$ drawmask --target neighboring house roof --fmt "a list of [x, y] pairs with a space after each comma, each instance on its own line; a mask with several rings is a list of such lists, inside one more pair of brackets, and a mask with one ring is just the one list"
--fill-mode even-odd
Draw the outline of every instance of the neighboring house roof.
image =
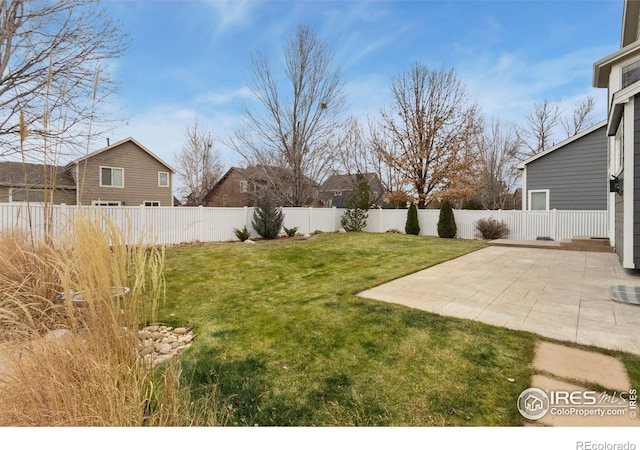
[[[338, 191], [353, 190], [356, 182], [356, 174], [335, 174], [328, 177], [322, 185], [322, 191]], [[363, 176], [371, 188], [380, 184], [378, 175], [374, 173], [364, 173]]]
[[[271, 177], [275, 176], [279, 179], [293, 179], [293, 171], [288, 168], [276, 166], [260, 165], [256, 165], [254, 166], [250, 166], [244, 169], [246, 175], [250, 180], [259, 182], [261, 181], [265, 181]], [[304, 180], [309, 186], [320, 187], [320, 184], [308, 177], [303, 175]]]
[[[210, 192], [216, 189], [221, 184], [234, 172], [241, 176], [248, 181], [260, 182], [265, 180], [265, 172], [272, 172], [279, 176], [279, 178], [291, 177], [291, 172], [289, 169], [273, 166], [263, 166], [251, 166], [246, 168], [232, 167], [220, 178], [212, 188]], [[307, 183], [313, 186], [319, 186], [319, 184], [310, 178], [305, 176]]]
[[152, 152], [137, 141], [131, 137], [129, 137], [124, 139], [99, 150], [95, 151], [77, 159], [70, 162], [67, 167], [78, 164], [83, 161], [104, 152], [108, 151], [129, 141], [133, 143], [152, 157], [165, 166], [174, 173], [177, 172], [170, 165], [165, 162]]
[[575, 141], [591, 133], [599, 130], [607, 125], [607, 121], [605, 120], [583, 131], [548, 149], [531, 157], [517, 165], [517, 168], [521, 170], [525, 168], [525, 166], [536, 160], [564, 147], [570, 143]]
[[[75, 182], [70, 171], [65, 168], [60, 166], [7, 161], [5, 162], [0, 162], [0, 185], [5, 186], [24, 186], [25, 176], [25, 170], [29, 187], [37, 187], [76, 188]], [[51, 180], [53, 174], [55, 179]]]

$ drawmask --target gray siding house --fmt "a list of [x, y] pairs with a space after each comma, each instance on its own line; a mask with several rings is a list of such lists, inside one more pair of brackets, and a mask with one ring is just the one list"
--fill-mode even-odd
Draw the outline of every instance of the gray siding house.
[[[321, 186], [319, 194], [319, 199], [325, 207], [329, 207], [346, 208], [346, 198], [352, 195], [356, 186], [356, 175], [344, 174], [333, 174], [328, 177]], [[369, 185], [370, 195], [371, 202], [377, 206], [381, 206], [384, 192], [379, 176], [375, 173], [366, 173], [362, 175]]]
[[593, 72], [593, 86], [608, 89], [608, 113], [606, 130], [608, 151], [607, 156], [607, 175], [610, 181], [608, 198], [609, 230], [609, 239], [624, 267], [630, 269], [640, 269], [640, 25], [640, 2], [624, 0], [621, 42], [619, 50], [594, 63]]
[[595, 125], [564, 141], [526, 160], [517, 166], [522, 173], [522, 210], [606, 210], [608, 185], [607, 176], [607, 150], [606, 121]]

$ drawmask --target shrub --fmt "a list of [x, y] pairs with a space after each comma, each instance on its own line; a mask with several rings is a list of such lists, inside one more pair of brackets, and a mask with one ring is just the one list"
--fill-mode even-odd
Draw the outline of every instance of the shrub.
[[444, 238], [454, 238], [457, 233], [457, 228], [455, 220], [451, 203], [447, 200], [445, 200], [442, 205], [440, 211], [439, 220], [437, 226], [438, 233], [439, 237]]
[[345, 199], [345, 204], [347, 208], [341, 219], [341, 224], [345, 231], [350, 232], [355, 232], [362, 231], [366, 226], [366, 222], [368, 218], [368, 211], [371, 206], [370, 191], [368, 183], [362, 174], [358, 173], [356, 176], [356, 186], [354, 192]]
[[273, 195], [266, 189], [257, 199], [253, 214], [252, 225], [256, 232], [264, 239], [276, 239], [280, 231], [285, 218], [281, 208], [277, 207]]
[[250, 232], [245, 225], [242, 229], [238, 229], [234, 228], [233, 231], [235, 235], [239, 240], [243, 242], [247, 240], [251, 237], [251, 233]]
[[296, 234], [299, 228], [298, 227], [288, 228], [283, 226], [285, 233], [288, 237], [294, 237]]
[[420, 229], [418, 217], [417, 210], [415, 203], [411, 203], [408, 210], [407, 214], [407, 218], [406, 222], [405, 229], [406, 234], [419, 235]]
[[510, 231], [508, 225], [505, 223], [492, 218], [487, 219], [480, 219], [477, 221], [475, 223], [476, 230], [479, 232], [483, 239], [500, 239], [508, 236]]
[[348, 232], [355, 232], [362, 231], [366, 226], [366, 222], [368, 218], [368, 213], [365, 211], [358, 208], [353, 209], [347, 209], [343, 215], [341, 219], [341, 224], [343, 229]]

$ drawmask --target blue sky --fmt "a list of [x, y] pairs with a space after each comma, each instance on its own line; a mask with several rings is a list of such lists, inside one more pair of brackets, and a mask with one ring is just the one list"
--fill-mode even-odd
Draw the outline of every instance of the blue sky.
[[[105, 5], [121, 22], [131, 38], [129, 52], [114, 65], [115, 76], [121, 84], [120, 94], [112, 99], [129, 118], [128, 124], [118, 128], [111, 141], [132, 136], [168, 163], [174, 165], [174, 156], [182, 147], [185, 127], [197, 118], [221, 141], [242, 125], [242, 105], [257, 106], [246, 86], [251, 52], [263, 51], [270, 55], [278, 69], [282, 56], [282, 47], [289, 33], [302, 23], [309, 25], [328, 43], [343, 74], [350, 113], [365, 119], [389, 104], [389, 85], [393, 76], [406, 71], [414, 60], [433, 68], [453, 68], [487, 117], [497, 117], [516, 124], [521, 122], [534, 103], [547, 99], [560, 102], [568, 110], [573, 100], [591, 94], [597, 101], [596, 121], [604, 120], [606, 113], [606, 90], [591, 88], [593, 63], [619, 48], [623, 0], [594, 1], [426, 1], [110, 1]], [[243, 163], [238, 155], [218, 142], [225, 168]]]

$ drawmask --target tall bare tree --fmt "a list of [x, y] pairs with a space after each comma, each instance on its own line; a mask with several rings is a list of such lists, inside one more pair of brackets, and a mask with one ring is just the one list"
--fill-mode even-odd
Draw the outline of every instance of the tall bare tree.
[[392, 207], [403, 207], [415, 199], [408, 193], [412, 191], [412, 185], [405, 175], [406, 171], [400, 170], [392, 163], [387, 163], [388, 155], [393, 154], [399, 154], [399, 147], [389, 134], [378, 128], [372, 121], [369, 126], [370, 128], [370, 146], [371, 164], [375, 173], [377, 173], [381, 181], [384, 191], [384, 197], [388, 205]]
[[562, 126], [568, 139], [594, 124], [591, 116], [595, 108], [595, 100], [591, 95], [584, 98], [573, 102], [573, 110], [571, 116], [567, 117], [562, 117], [560, 120]]
[[504, 208], [507, 196], [515, 186], [518, 176], [516, 167], [518, 152], [520, 144], [512, 126], [506, 125], [498, 119], [492, 119], [490, 126], [484, 128], [483, 132], [479, 137], [477, 147], [478, 152], [477, 165], [475, 172], [477, 179], [477, 197], [484, 209], [498, 209]]
[[398, 171], [411, 186], [418, 201], [418, 208], [425, 208], [436, 196], [452, 198], [464, 197], [471, 189], [471, 172], [474, 157], [472, 144], [481, 127], [480, 115], [476, 106], [470, 102], [465, 88], [453, 70], [431, 70], [421, 63], [414, 63], [408, 71], [394, 78], [391, 84], [392, 104], [389, 109], [381, 111], [380, 132], [383, 141], [392, 145], [377, 149], [387, 165]]
[[39, 135], [50, 146], [60, 145], [63, 139], [66, 146], [86, 147], [89, 133], [95, 134], [106, 115], [100, 115], [100, 107], [115, 88], [109, 68], [112, 61], [123, 53], [128, 39], [119, 26], [97, 2], [77, 0], [36, 1], [30, 0], [7, 0], [0, 3], [0, 155], [6, 156], [19, 151], [19, 115], [21, 111], [31, 134], [25, 145], [34, 144], [25, 151], [33, 152], [44, 147], [42, 142], [34, 142]]
[[523, 124], [517, 130], [518, 137], [522, 145], [521, 154], [522, 159], [538, 154], [553, 145], [552, 140], [554, 131], [560, 120], [560, 110], [558, 104], [552, 104], [545, 98], [543, 102], [534, 104], [532, 109], [526, 116]]
[[211, 132], [201, 126], [199, 122], [196, 120], [185, 128], [185, 142], [180, 153], [176, 155], [177, 169], [177, 174], [184, 184], [180, 190], [187, 206], [197, 206], [201, 204], [207, 194], [219, 179], [222, 174], [222, 168], [219, 151], [214, 148], [214, 139]]
[[[245, 128], [237, 132], [229, 144], [251, 165], [263, 170], [261, 176], [282, 205], [303, 206], [311, 196], [314, 188], [309, 179], [320, 183], [331, 169], [342, 128], [345, 97], [339, 69], [333, 66], [333, 56], [327, 45], [308, 26], [299, 26], [289, 37], [283, 49], [285, 82], [281, 83], [265, 53], [252, 56], [250, 88], [260, 104], [260, 110], [245, 109]], [[278, 170], [271, 170], [277, 165]]]

